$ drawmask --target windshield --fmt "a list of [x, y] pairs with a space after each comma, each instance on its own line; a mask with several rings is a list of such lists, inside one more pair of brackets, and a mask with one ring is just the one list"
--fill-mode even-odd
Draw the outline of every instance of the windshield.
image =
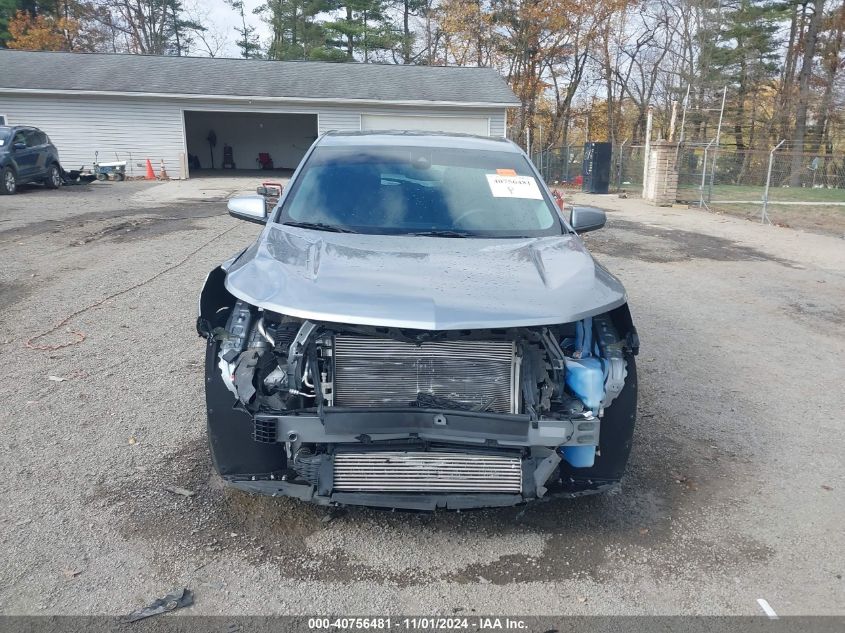
[[542, 191], [526, 159], [519, 153], [427, 147], [345, 147], [317, 147], [308, 160], [286, 199], [278, 221], [288, 224], [301, 224], [324, 230], [342, 230], [375, 234], [428, 234], [449, 237], [527, 237], [562, 234], [562, 227], [555, 208]]

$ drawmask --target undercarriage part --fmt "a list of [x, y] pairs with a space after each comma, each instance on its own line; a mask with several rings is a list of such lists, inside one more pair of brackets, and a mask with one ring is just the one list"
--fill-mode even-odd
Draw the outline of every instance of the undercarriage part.
[[518, 413], [519, 364], [516, 352], [516, 344], [512, 341], [451, 340], [425, 342], [419, 345], [390, 339], [337, 334], [334, 343], [334, 406], [354, 407], [417, 406], [420, 397], [445, 398], [471, 410], [504, 413]]
[[333, 489], [339, 491], [465, 492], [503, 492], [518, 493], [522, 491], [522, 464], [519, 455], [508, 456], [472, 454], [455, 452], [416, 452], [378, 451], [374, 452], [339, 452], [334, 455]]

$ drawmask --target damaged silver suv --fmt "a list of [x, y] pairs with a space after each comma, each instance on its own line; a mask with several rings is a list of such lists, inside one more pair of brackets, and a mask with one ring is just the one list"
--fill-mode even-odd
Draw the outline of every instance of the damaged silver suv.
[[509, 506], [555, 495], [575, 496], [604, 490], [620, 481], [630, 452], [636, 412], [638, 339], [620, 282], [592, 259], [578, 233], [603, 227], [606, 217], [598, 208], [574, 207], [566, 220], [524, 153], [510, 141], [470, 136], [398, 133], [329, 133], [315, 141], [275, 207], [267, 214], [263, 196], [236, 197], [228, 202], [231, 215], [266, 225], [255, 243], [210, 273], [201, 292], [197, 330], [207, 340], [205, 369], [209, 443], [215, 467], [228, 484], [253, 492], [294, 497], [314, 503], [428, 510]]

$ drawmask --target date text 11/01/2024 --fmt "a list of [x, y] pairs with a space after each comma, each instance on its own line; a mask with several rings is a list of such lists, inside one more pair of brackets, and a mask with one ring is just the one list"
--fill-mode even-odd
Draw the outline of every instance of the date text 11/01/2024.
[[350, 618], [308, 618], [308, 628], [312, 630], [388, 630], [392, 629], [419, 630], [522, 630], [527, 629], [527, 623], [523, 620], [516, 618], [482, 617], [409, 617], [401, 618], [379, 617], [354, 617]]

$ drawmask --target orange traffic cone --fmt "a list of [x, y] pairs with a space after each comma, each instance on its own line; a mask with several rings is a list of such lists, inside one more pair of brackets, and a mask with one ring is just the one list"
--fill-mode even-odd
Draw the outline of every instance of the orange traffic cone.
[[155, 180], [156, 178], [152, 167], [151, 162], [148, 158], [146, 161], [146, 179], [149, 180]]
[[169, 180], [169, 177], [165, 169], [165, 164], [163, 159], [161, 159], [160, 164], [160, 170], [159, 179], [163, 181], [165, 180]]

